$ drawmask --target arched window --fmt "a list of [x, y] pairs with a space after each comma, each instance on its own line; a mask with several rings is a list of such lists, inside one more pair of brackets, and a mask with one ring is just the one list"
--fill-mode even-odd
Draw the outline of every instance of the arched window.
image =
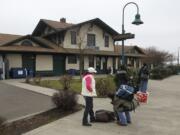
[[28, 40], [23, 40], [25, 41], [22, 41], [21, 45], [24, 46], [33, 46], [32, 42]]

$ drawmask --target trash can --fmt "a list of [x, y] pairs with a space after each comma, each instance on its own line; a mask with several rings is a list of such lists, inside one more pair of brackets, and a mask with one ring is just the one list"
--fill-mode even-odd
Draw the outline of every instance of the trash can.
[[72, 76], [76, 74], [76, 70], [74, 69], [70, 69], [67, 71], [69, 75], [73, 75]]
[[25, 78], [26, 77], [26, 73], [25, 69], [21, 68], [11, 68], [10, 72], [10, 76], [13, 78]]

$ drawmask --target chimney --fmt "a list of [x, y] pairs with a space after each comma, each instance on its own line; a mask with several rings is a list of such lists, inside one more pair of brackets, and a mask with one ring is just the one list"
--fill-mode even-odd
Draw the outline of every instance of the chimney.
[[60, 22], [62, 23], [66, 23], [66, 18], [60, 18]]

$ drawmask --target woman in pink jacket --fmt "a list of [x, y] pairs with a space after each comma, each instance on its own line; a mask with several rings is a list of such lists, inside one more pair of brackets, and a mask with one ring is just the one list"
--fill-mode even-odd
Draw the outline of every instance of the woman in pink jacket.
[[89, 67], [86, 74], [83, 76], [82, 83], [82, 90], [81, 94], [84, 96], [85, 102], [85, 107], [82, 123], [83, 126], [91, 126], [91, 125], [88, 121], [88, 113], [90, 116], [90, 122], [94, 122], [95, 120], [95, 118], [93, 108], [93, 97], [98, 95], [96, 93], [95, 82], [94, 75], [97, 71], [92, 67]]

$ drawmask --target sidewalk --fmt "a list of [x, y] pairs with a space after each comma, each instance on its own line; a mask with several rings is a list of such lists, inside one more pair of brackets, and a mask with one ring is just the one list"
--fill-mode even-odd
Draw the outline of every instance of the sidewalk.
[[[83, 110], [68, 116], [46, 125], [36, 129], [24, 134], [25, 135], [60, 135], [58, 134], [67, 135], [90, 135], [94, 134], [103, 135], [157, 135], [179, 135], [180, 133], [179, 126], [180, 128], [180, 97], [180, 91], [179, 93], [180, 87], [179, 83], [180, 81], [180, 76], [173, 76], [173, 77], [166, 79], [162, 81], [149, 81], [149, 89], [150, 95], [148, 104], [141, 105], [136, 111], [131, 113], [132, 115], [132, 122], [129, 126], [125, 127], [118, 126], [115, 122], [107, 123], [93, 123], [93, 127], [85, 127], [81, 125]], [[94, 110], [103, 109], [112, 110], [112, 106], [109, 99], [98, 98], [94, 98]], [[51, 93], [50, 96], [54, 92], [56, 92], [51, 89], [46, 89]], [[81, 97], [79, 103], [84, 103]], [[38, 91], [40, 88], [35, 89]]]
[[45, 95], [50, 96], [54, 96], [52, 95], [58, 91], [53, 89], [43, 87], [35, 86], [25, 83], [24, 84], [24, 79], [20, 79], [16, 80], [17, 79], [12, 79], [10, 80], [3, 80], [2, 82], [4, 83], [18, 87], [29, 90], [33, 92], [34, 92]]

